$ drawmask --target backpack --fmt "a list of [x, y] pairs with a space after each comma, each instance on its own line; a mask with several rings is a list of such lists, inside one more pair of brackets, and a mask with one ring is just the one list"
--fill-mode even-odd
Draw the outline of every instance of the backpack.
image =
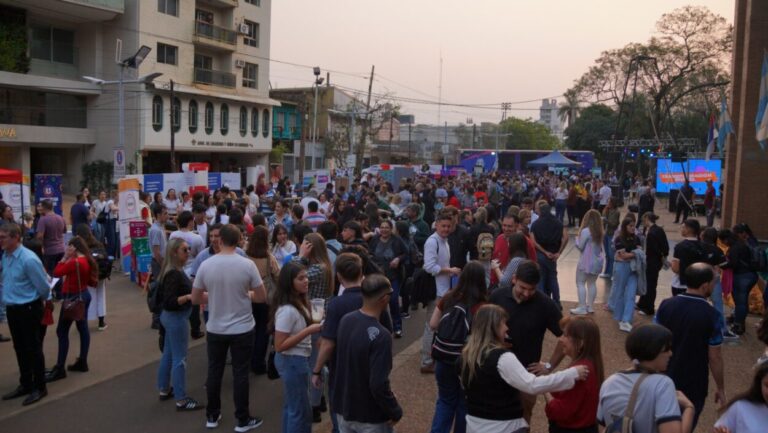
[[96, 248], [92, 250], [92, 256], [98, 266], [98, 281], [109, 279], [112, 271], [113, 259], [108, 256], [106, 250], [100, 248]]
[[752, 271], [757, 272], [768, 272], [768, 258], [766, 255], [766, 250], [762, 248], [758, 247], [754, 247], [750, 246], [750, 258], [749, 267]]
[[408, 248], [409, 254], [408, 260], [410, 265], [417, 266], [423, 266], [423, 254], [419, 250], [412, 238], [409, 238], [406, 243]]
[[491, 260], [495, 243], [494, 239], [492, 234], [488, 233], [481, 233], [478, 237], [476, 244], [478, 255], [478, 259], [483, 261], [487, 261]]
[[162, 312], [162, 294], [161, 296], [162, 286], [158, 280], [153, 280], [149, 285], [147, 293], [147, 303], [149, 311], [154, 314], [158, 314]]
[[460, 304], [456, 304], [447, 311], [441, 318], [434, 336], [431, 354], [432, 358], [450, 364], [455, 364], [458, 360], [470, 332], [471, 322], [472, 318], [468, 311], [467, 306]]

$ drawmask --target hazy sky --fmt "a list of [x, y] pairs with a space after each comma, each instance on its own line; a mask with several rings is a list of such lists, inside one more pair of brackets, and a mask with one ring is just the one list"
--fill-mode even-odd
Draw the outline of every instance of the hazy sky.
[[[630, 42], [646, 42], [655, 30], [655, 23], [662, 14], [687, 4], [702, 5], [733, 22], [734, 0], [464, 0], [272, 0], [271, 58], [278, 61], [321, 67], [323, 74], [330, 69], [333, 84], [366, 91], [371, 65], [376, 65], [373, 93], [391, 93], [398, 97], [437, 101], [441, 52], [443, 61], [442, 98], [444, 102], [467, 104], [495, 104], [531, 100], [537, 101], [513, 105], [512, 116], [537, 119], [540, 99], [560, 95], [590, 66], [603, 50], [622, 47]], [[310, 86], [313, 80], [311, 68], [274, 62], [270, 66], [270, 80], [273, 87]], [[473, 118], [475, 123], [500, 120], [501, 109], [442, 106], [441, 122], [453, 124]], [[417, 123], [437, 123], [438, 105], [401, 102], [403, 112], [415, 114]]]

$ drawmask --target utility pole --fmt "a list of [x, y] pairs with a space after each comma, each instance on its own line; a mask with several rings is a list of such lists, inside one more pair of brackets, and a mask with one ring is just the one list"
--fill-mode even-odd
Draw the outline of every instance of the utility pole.
[[361, 141], [357, 146], [356, 150], [355, 173], [361, 173], [365, 146], [368, 123], [370, 120], [370, 108], [372, 88], [372, 84], [374, 77], [375, 65], [372, 65], [371, 74], [369, 78], [369, 83], [367, 100], [366, 105], [366, 120], [363, 124], [362, 128]]
[[409, 163], [412, 162], [411, 155], [411, 129], [412, 125], [410, 121], [408, 124], [408, 159]]
[[394, 114], [392, 111], [390, 114], [389, 136], [389, 163], [392, 164], [392, 155], [393, 135], [393, 124]]
[[477, 129], [477, 125], [475, 124], [473, 124], [472, 131], [472, 139], [471, 148], [474, 149], [476, 145], [476, 139]]
[[299, 175], [298, 184], [302, 186], [303, 191], [303, 182], [305, 166], [305, 157], [306, 151], [305, 147], [306, 145], [307, 123], [308, 117], [307, 119], [306, 95], [302, 95], [304, 96], [303, 101], [297, 104], [297, 108], [299, 112], [299, 116], [303, 121], [300, 143], [299, 154]]
[[174, 85], [174, 81], [170, 79], [170, 117], [171, 121], [170, 134], [170, 157], [171, 173], [176, 173], [177, 169], [175, 153], [175, 125], [174, 120], [176, 120], [174, 98], [175, 100]]
[[441, 149], [443, 154], [443, 165], [444, 169], [447, 168], [447, 162], [446, 162], [448, 146], [447, 138], [448, 132], [447, 125], [447, 121], [445, 122], [444, 133], [444, 140], [443, 149]]

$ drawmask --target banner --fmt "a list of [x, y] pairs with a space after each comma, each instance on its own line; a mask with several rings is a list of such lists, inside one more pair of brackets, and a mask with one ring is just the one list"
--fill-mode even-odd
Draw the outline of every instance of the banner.
[[59, 215], [63, 215], [62, 206], [62, 182], [63, 176], [60, 174], [37, 174], [34, 181], [35, 189], [35, 204], [37, 204], [44, 200], [49, 200], [52, 202], [54, 212]]
[[2, 183], [0, 186], [0, 192], [3, 197], [3, 201], [7, 204], [11, 206], [13, 212], [14, 220], [18, 222], [21, 218], [23, 212], [29, 212], [33, 214], [35, 210], [31, 207], [30, 200], [30, 187], [26, 183], [21, 186], [17, 183]]
[[120, 180], [118, 184], [119, 196], [118, 206], [119, 208], [119, 221], [120, 249], [122, 269], [132, 269], [131, 263], [132, 259], [131, 254], [132, 250], [131, 237], [131, 222], [142, 221], [140, 214], [139, 199], [139, 181], [134, 178], [126, 178]]
[[160, 192], [165, 196], [170, 189], [174, 189], [179, 197], [183, 191], [190, 191], [191, 188], [198, 186], [207, 186], [210, 191], [219, 189], [226, 184], [233, 191], [239, 191], [241, 188], [241, 178], [240, 173], [222, 173], [198, 172], [188, 171], [190, 172], [178, 173], [146, 174], [142, 175], [127, 175], [126, 178], [135, 179], [140, 184], [143, 191], [152, 194]]

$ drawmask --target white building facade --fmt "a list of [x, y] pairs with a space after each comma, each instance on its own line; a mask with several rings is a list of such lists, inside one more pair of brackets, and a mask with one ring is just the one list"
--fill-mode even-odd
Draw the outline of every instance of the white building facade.
[[563, 139], [564, 124], [559, 117], [559, 107], [556, 99], [543, 99], [540, 108], [539, 123], [543, 124], [548, 127], [552, 134], [562, 141]]

